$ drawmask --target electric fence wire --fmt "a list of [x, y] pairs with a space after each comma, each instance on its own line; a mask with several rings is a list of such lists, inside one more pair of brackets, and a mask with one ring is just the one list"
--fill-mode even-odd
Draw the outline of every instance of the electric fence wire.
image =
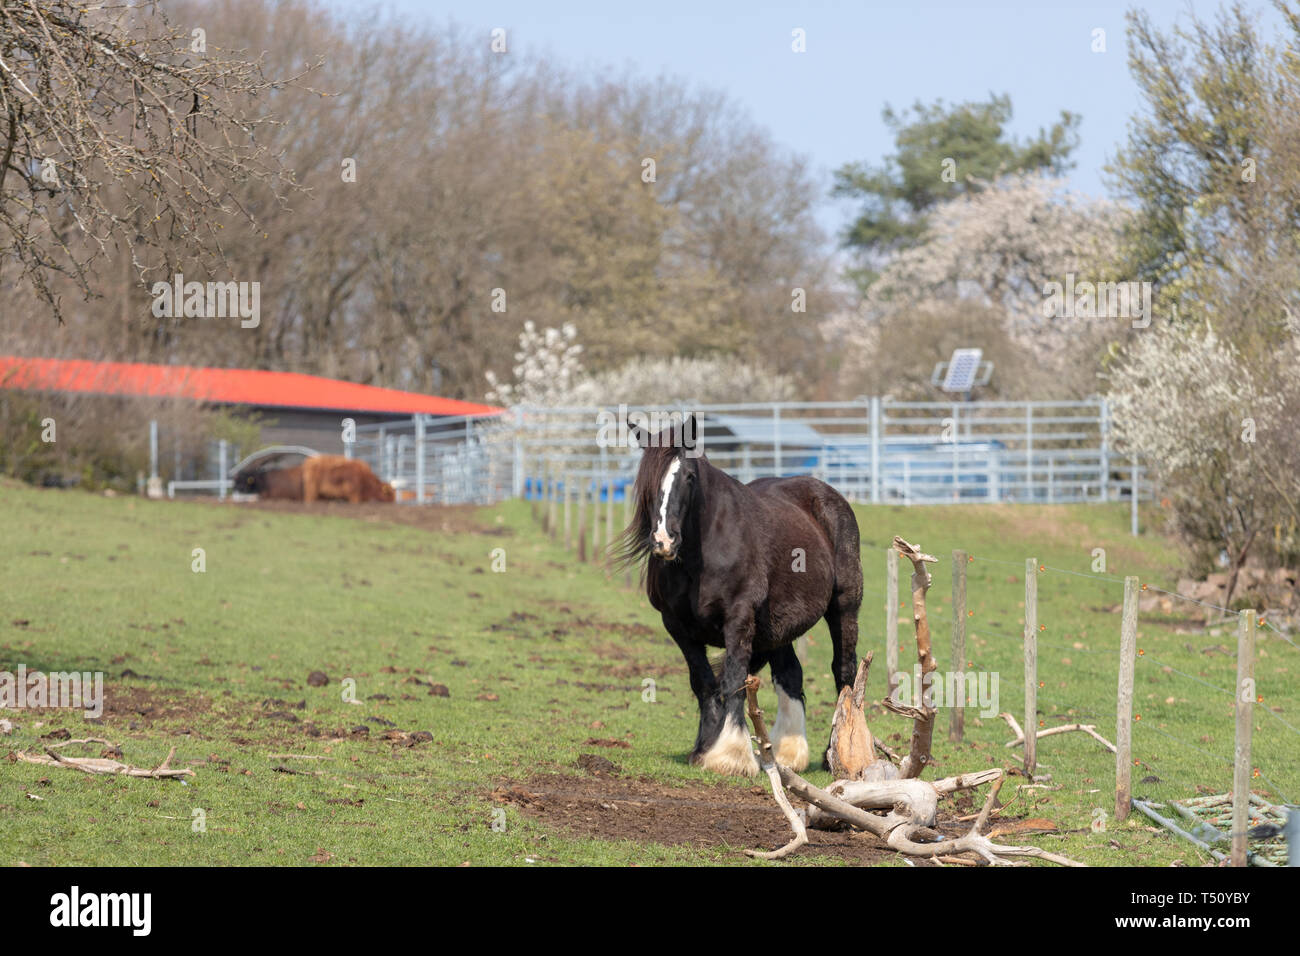
[[1227, 695], [1230, 697], [1235, 697], [1234, 691], [1223, 688], [1208, 682], [1194, 675], [1189, 674], [1151, 656], [1143, 654], [1139, 658], [1139, 660], [1148, 660], [1157, 665], [1183, 677], [1194, 681], [1219, 692]]
[[[1234, 766], [1234, 760], [1207, 751], [1202, 748], [1183, 740], [1156, 727], [1147, 722], [1135, 721], [1134, 726], [1141, 726], [1144, 730], [1151, 730], [1185, 747], [1198, 752], [1228, 766]], [[1283, 802], [1288, 804], [1292, 802], [1289, 796], [1260, 769], [1256, 767], [1253, 771], [1281, 796]]]
[[[1188, 674], [1163, 662], [1156, 658], [1144, 655], [1141, 659], [1148, 660], [1157, 665], [1181, 676], [1201, 684], [1235, 699], [1235, 695], [1232, 691], [1207, 682], [1194, 675]], [[1222, 761], [1231, 765], [1232, 760], [1211, 753], [1184, 741], [1149, 724], [1142, 725], [1179, 743]], [[1255, 772], [1281, 795], [1286, 802], [1290, 802], [1283, 791], [1269, 778], [1258, 767]], [[1300, 732], [1277, 714], [1264, 707], [1266, 713], [1278, 720], [1299, 737]]]
[[[1237, 613], [1228, 608], [1195, 599], [1148, 583], [1142, 589], [1152, 591], [1231, 616]], [[1218, 686], [1172, 666], [1156, 658], [1143, 655], [1140, 659], [1149, 660], [1154, 664], [1173, 673], [1234, 698], [1233, 691]], [[1125, 579], [1097, 573], [1088, 573], [1039, 564], [1039, 572], [1047, 571], [1124, 585]], [[1062, 644], [1039, 638], [1038, 645], [1091, 654], [1114, 653], [1114, 648], [1093, 649]], [[1143, 725], [1175, 742], [1230, 765], [1232, 760], [1211, 753], [1148, 724]], [[971, 637], [988, 636], [1024, 643], [1025, 637], [1006, 634], [977, 626], [971, 633]], [[976, 555], [968, 555], [972, 563], [983, 562], [1018, 568], [1024, 568], [1022, 563]], [[1292, 647], [1300, 648], [1298, 644], [1265, 618], [1261, 618], [1260, 623]], [[1299, 737], [1300, 731], [1270, 708], [1264, 707], [1264, 711]], [[1289, 797], [1257, 767], [1255, 772], [1289, 803]], [[1229, 652], [1227, 656], [1236, 658], [1235, 652]], [[1051, 704], [1059, 709], [1060, 704]]]
[[[1183, 677], [1194, 681], [1219, 692], [1235, 698], [1234, 692], [1210, 683], [1194, 675], [1186, 673], [1151, 656], [1144, 655], [1141, 659], [1148, 660], [1157, 665]], [[1265, 706], [1261, 710], [1282, 724], [1293, 733], [1300, 737], [1300, 730], [1295, 727], [1270, 708]]]
[[[1220, 687], [1185, 671], [1179, 669], [1155, 657], [1145, 655], [1138, 659], [1148, 659], [1155, 665], [1180, 676], [1231, 697], [1236, 697], [1229, 689]], [[1231, 617], [1237, 612], [1227, 608], [1204, 601], [1198, 601], [1194, 598], [1181, 594], [1176, 591], [1168, 591], [1164, 588], [1159, 588], [1152, 584], [1148, 584], [1144, 586], [1144, 591], [1154, 591], [1182, 601], [1208, 609], [1218, 611]], [[1039, 571], [1053, 571], [1059, 574], [1068, 574], [1080, 578], [1109, 581], [1109, 583], [1124, 584], [1125, 580], [1107, 575], [1094, 574], [1057, 567], [1040, 564]], [[1101, 649], [1081, 648], [1040, 639], [1036, 643], [1042, 646], [1051, 646], [1076, 652], [1091, 654], [1114, 653], [1114, 649]], [[1207, 756], [1215, 758], [1231, 765], [1231, 761], [1188, 743], [1149, 724], [1144, 725], [1178, 743], [1199, 751]], [[1023, 645], [1025, 636], [1016, 636], [994, 631], [989, 631], [987, 627], [972, 631], [972, 636], [991, 636], [1006, 640], [1017, 641]], [[1260, 624], [1277, 634], [1281, 639], [1295, 648], [1300, 649], [1300, 647], [1268, 619], [1261, 617]], [[1280, 723], [1295, 735], [1300, 736], [1300, 731], [1283, 717], [1270, 708], [1264, 708], [1265, 713]], [[1010, 567], [1022, 567], [1020, 563], [1007, 561], [996, 558], [985, 558], [980, 555], [971, 555], [974, 560], [1000, 564]], [[1289, 803], [1290, 801], [1284, 792], [1261, 770], [1256, 769], [1256, 773], [1263, 779]], [[1228, 657], [1236, 658], [1236, 652], [1229, 652]]]
[[1043, 570], [1068, 574], [1088, 579], [1096, 580], [1120, 584], [1125, 584], [1124, 579], [1098, 573], [1094, 572], [1083, 572], [1043, 565], [1039, 567]]

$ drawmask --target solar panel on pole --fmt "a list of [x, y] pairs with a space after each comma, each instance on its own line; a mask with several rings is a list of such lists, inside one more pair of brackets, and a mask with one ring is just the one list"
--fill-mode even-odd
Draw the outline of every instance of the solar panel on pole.
[[955, 349], [949, 363], [942, 387], [947, 392], [968, 392], [974, 387], [976, 376], [980, 369], [982, 358], [982, 348]]

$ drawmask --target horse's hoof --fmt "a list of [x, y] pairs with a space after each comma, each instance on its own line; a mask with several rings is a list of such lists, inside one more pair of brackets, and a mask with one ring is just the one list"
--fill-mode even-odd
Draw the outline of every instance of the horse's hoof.
[[714, 744], [691, 761], [706, 770], [730, 776], [756, 776], [760, 769], [747, 733], [732, 720], [728, 719]]
[[778, 708], [777, 716], [771, 727], [771, 738], [776, 762], [797, 772], [807, 769], [809, 761], [809, 750], [805, 733], [805, 715], [802, 701], [787, 695], [781, 686], [777, 684]]
[[720, 774], [730, 776], [743, 776], [750, 777], [757, 776], [760, 768], [751, 750], [748, 754], [719, 754], [711, 751], [703, 755], [699, 765], [704, 769]]
[[809, 763], [809, 750], [806, 738], [801, 735], [790, 735], [780, 739], [777, 743], [774, 754], [776, 762], [796, 772], [800, 772], [806, 769]]

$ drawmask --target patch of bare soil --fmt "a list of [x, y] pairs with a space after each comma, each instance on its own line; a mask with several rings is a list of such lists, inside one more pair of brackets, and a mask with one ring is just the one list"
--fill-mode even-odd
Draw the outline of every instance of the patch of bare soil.
[[225, 503], [202, 499], [194, 499], [214, 507], [232, 507], [245, 511], [265, 511], [288, 514], [341, 517], [372, 522], [384, 522], [414, 527], [431, 532], [452, 533], [472, 533], [508, 536], [509, 529], [485, 524], [479, 517], [479, 507], [471, 505], [402, 505], [380, 502], [366, 502], [355, 504], [339, 501], [302, 502], [278, 500], [255, 500]]
[[587, 646], [590, 652], [607, 663], [602, 668], [602, 672], [619, 679], [653, 677], [657, 678], [683, 671], [680, 656], [674, 654], [669, 660], [656, 663], [647, 663], [645, 652], [645, 635], [653, 635], [655, 631], [643, 625], [609, 624], [598, 629], [604, 633], [615, 633], [639, 639], [633, 647], [610, 641], [597, 642]]
[[[735, 849], [739, 863], [743, 849], [774, 849], [789, 841], [789, 827], [770, 793], [761, 784], [743, 789], [725, 785], [666, 786], [649, 778], [621, 778], [592, 769], [588, 775], [539, 774], [524, 782], [504, 781], [490, 794], [494, 803], [514, 805], [525, 816], [571, 836], [611, 841], [624, 840], [667, 845], [721, 846]], [[809, 831], [810, 844], [800, 850], [798, 856], [807, 859], [836, 859], [859, 865], [877, 864], [895, 856], [873, 836], [843, 832]]]
[[212, 701], [202, 695], [175, 690], [157, 689], [153, 690], [131, 685], [105, 683], [103, 719], [127, 719], [149, 727], [157, 720], [208, 719]]
[[[106, 682], [103, 687], [103, 708], [100, 716], [86, 719], [94, 724], [106, 722], [116, 726], [124, 723], [132, 730], [152, 727], [156, 721], [183, 721], [208, 719], [212, 701], [201, 694], [171, 689], [152, 689], [124, 684]], [[25, 712], [44, 720], [58, 722], [60, 717], [75, 715], [79, 722], [84, 711], [76, 708], [28, 708]], [[50, 685], [47, 697], [57, 693], [55, 689]]]

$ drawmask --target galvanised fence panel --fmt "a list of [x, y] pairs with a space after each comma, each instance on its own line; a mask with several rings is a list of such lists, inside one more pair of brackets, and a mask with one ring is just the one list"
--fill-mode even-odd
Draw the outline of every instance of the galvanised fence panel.
[[628, 445], [625, 423], [630, 415], [654, 430], [689, 413], [696, 415], [700, 445], [713, 463], [746, 482], [763, 476], [815, 475], [857, 502], [916, 504], [987, 502], [1026, 503], [1106, 502], [1151, 495], [1151, 489], [1131, 460], [1115, 455], [1110, 445], [1108, 411], [1104, 400], [1020, 402], [904, 402], [866, 397], [849, 402], [798, 402], [722, 405], [685, 402], [653, 407], [520, 407], [490, 418], [415, 418], [403, 422], [359, 427], [349, 453], [370, 463], [378, 475], [396, 485], [400, 502], [487, 503], [509, 497], [533, 498], [569, 489], [602, 499], [624, 500], [641, 453]]
[[[1108, 411], [1105, 400], [1020, 402], [906, 402], [864, 396], [849, 402], [794, 402], [728, 405], [681, 402], [652, 407], [516, 407], [496, 416], [420, 417], [357, 427], [344, 453], [367, 462], [380, 478], [395, 485], [399, 503], [486, 504], [506, 499], [583, 493], [587, 500], [624, 501], [635, 474], [641, 450], [628, 446], [626, 422], [630, 417], [654, 431], [693, 413], [700, 445], [711, 461], [744, 482], [767, 476], [813, 475], [833, 485], [852, 501], [914, 505], [985, 502], [1024, 503], [1100, 502], [1152, 498], [1153, 490], [1135, 461], [1115, 454], [1110, 444]], [[223, 484], [215, 471], [210, 478], [186, 483], [196, 490], [215, 490]]]
[[345, 444], [345, 455], [366, 461], [380, 478], [394, 485], [400, 503], [487, 504], [513, 496], [515, 465], [513, 451], [506, 453], [501, 446], [512, 444], [497, 416], [480, 418], [472, 416], [443, 417], [415, 416], [408, 420], [356, 427], [356, 440]]

